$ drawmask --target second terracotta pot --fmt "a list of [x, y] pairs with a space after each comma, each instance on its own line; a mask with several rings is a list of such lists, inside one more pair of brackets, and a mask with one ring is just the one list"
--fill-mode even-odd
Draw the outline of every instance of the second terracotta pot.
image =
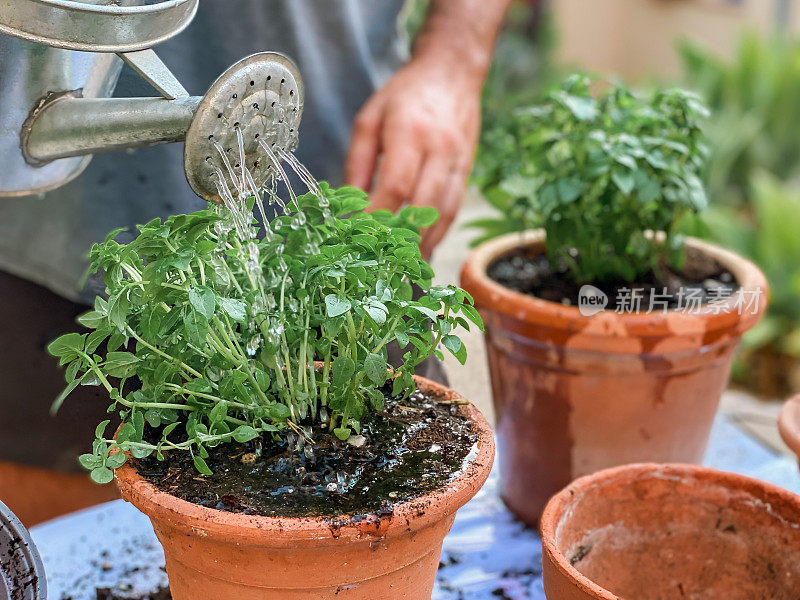
[[[451, 528], [457, 510], [476, 494], [488, 477], [494, 457], [494, 444], [491, 430], [482, 415], [472, 405], [466, 404], [459, 408], [472, 422], [479, 439], [470, 462], [447, 486], [396, 507], [391, 516], [368, 516], [362, 519], [276, 518], [243, 515], [202, 507], [159, 490], [127, 464], [116, 471], [117, 483], [124, 498], [150, 517], [157, 535], [164, 549], [172, 599], [180, 600], [430, 600], [444, 537]], [[416, 377], [420, 389], [446, 399], [461, 401], [461, 397], [437, 383]]]
[[701, 462], [722, 391], [726, 387], [733, 355], [742, 334], [760, 319], [766, 307], [766, 279], [754, 264], [722, 248], [697, 240], [689, 240], [688, 245], [717, 260], [734, 275], [743, 291], [720, 305], [691, 313], [674, 311], [622, 315], [610, 310], [586, 317], [575, 307], [550, 302], [512, 291], [489, 279], [486, 268], [505, 254], [522, 246], [537, 254], [545, 251], [543, 232], [507, 235], [482, 245], [469, 256], [462, 271], [461, 284], [473, 297], [486, 325], [486, 344], [496, 414], [502, 497], [511, 510], [527, 523], [535, 526], [549, 497], [577, 477], [608, 467], [635, 462]]
[[800, 596], [800, 497], [778, 487], [739, 475], [691, 465], [639, 464], [605, 470], [574, 481], [549, 502], [542, 518], [544, 590], [549, 600], [797, 600]]

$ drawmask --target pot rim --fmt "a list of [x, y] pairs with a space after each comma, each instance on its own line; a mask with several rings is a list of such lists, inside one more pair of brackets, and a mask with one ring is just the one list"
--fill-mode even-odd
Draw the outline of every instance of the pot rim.
[[[373, 514], [354, 522], [346, 514], [335, 517], [270, 517], [228, 512], [201, 506], [162, 491], [143, 477], [127, 462], [115, 472], [115, 479], [124, 499], [155, 521], [168, 521], [171, 526], [195, 535], [224, 536], [233, 542], [272, 547], [292, 547], [301, 542], [312, 545], [327, 541], [376, 539], [424, 528], [455, 512], [477, 493], [487, 479], [494, 461], [495, 445], [492, 430], [482, 413], [469, 402], [459, 406], [460, 412], [471, 421], [478, 436], [477, 453], [465, 469], [446, 485], [427, 494], [395, 506], [391, 515], [379, 517]], [[461, 395], [443, 385], [415, 374], [414, 378], [421, 389], [442, 395], [449, 400], [465, 400]]]
[[[8, 589], [14, 599], [21, 592], [20, 598], [27, 600], [43, 600], [47, 598], [47, 581], [43, 563], [38, 550], [28, 530], [6, 504], [0, 501], [0, 536], [10, 542], [14, 538], [18, 539], [17, 550], [6, 557], [7, 563], [0, 560], [0, 576], [16, 575], [22, 577], [25, 569], [30, 569], [36, 577], [36, 585], [28, 587], [27, 585], [23, 588], [13, 587], [14, 581], [8, 581], [13, 586]], [[4, 569], [5, 565], [11, 568], [10, 572]]]
[[[487, 273], [488, 266], [502, 255], [514, 249], [545, 244], [545, 231], [540, 229], [506, 234], [481, 244], [468, 255], [461, 272], [461, 285], [471, 293], [477, 307], [483, 306], [525, 322], [541, 324], [560, 329], [580, 329], [594, 317], [582, 315], [577, 306], [567, 306], [511, 290], [492, 280]], [[612, 314], [623, 321], [628, 334], [646, 336], [675, 335], [674, 319], [679, 316], [683, 324], [681, 331], [705, 331], [734, 328], [743, 331], [753, 326], [762, 316], [767, 306], [769, 289], [765, 276], [754, 263], [724, 248], [696, 238], [688, 237], [685, 244], [716, 259], [734, 275], [741, 289], [746, 293], [761, 293], [756, 314], [744, 310], [742, 315], [737, 311], [735, 294], [713, 307], [707, 304], [695, 313], [687, 314], [674, 309], [650, 314], [640, 313]]]
[[774, 500], [793, 505], [800, 511], [800, 497], [775, 485], [739, 474], [714, 469], [697, 465], [674, 463], [669, 464], [651, 463], [638, 463], [606, 469], [577, 479], [550, 499], [543, 512], [540, 527], [544, 554], [562, 574], [566, 576], [582, 590], [598, 600], [621, 600], [617, 595], [595, 583], [574, 567], [556, 544], [556, 536], [557, 530], [564, 515], [571, 510], [574, 500], [593, 487], [621, 478], [628, 479], [657, 474], [663, 477], [690, 477], [699, 482], [712, 482], [716, 485], [745, 492], [761, 498], [767, 496], [771, 498], [769, 502], [773, 506], [777, 504]]
[[782, 438], [788, 447], [800, 458], [800, 393], [788, 399], [784, 404], [781, 410], [778, 420], [778, 428]]

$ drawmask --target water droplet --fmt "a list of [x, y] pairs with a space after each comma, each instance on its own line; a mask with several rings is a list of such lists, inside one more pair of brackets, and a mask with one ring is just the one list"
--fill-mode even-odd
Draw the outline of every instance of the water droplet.
[[252, 241], [248, 243], [247, 248], [249, 259], [254, 261], [258, 261], [260, 257], [260, 253], [257, 244]]
[[262, 339], [258, 334], [248, 341], [246, 348], [247, 354], [252, 357], [256, 354], [262, 343]]
[[260, 264], [254, 260], [251, 259], [246, 261], [246, 268], [251, 277], [257, 280], [261, 277], [263, 270]]

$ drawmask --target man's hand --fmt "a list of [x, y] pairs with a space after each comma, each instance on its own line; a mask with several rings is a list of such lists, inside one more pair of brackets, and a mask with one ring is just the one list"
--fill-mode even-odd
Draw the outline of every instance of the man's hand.
[[422, 252], [427, 257], [446, 233], [462, 203], [480, 128], [480, 93], [490, 62], [496, 36], [509, 0], [435, 0], [425, 25], [416, 42], [412, 60], [366, 102], [355, 120], [351, 145], [346, 164], [346, 183], [371, 192], [371, 208], [395, 211], [404, 205], [432, 206], [441, 213], [438, 222], [423, 233]]

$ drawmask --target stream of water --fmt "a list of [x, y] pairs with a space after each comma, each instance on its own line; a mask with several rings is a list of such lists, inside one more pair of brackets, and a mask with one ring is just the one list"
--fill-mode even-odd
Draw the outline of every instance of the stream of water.
[[[259, 235], [273, 241], [275, 234], [269, 226], [270, 216], [288, 216], [291, 229], [305, 234], [305, 254], [312, 255], [318, 253], [322, 239], [318, 229], [307, 225], [307, 214], [299, 207], [298, 196], [292, 185], [291, 174], [312, 194], [324, 219], [332, 218], [327, 200], [318, 182], [309, 171], [292, 153], [272, 147], [263, 141], [258, 142], [259, 162], [265, 161], [272, 166], [273, 174], [262, 187], [257, 186], [246, 165], [244, 138], [239, 126], [235, 130], [238, 141], [238, 160], [233, 162], [221, 144], [214, 143], [225, 169], [217, 168], [215, 184], [222, 202], [216, 208], [223, 219], [215, 225], [221, 244], [211, 260], [220, 267], [216, 270], [218, 274], [226, 273], [223, 263], [229, 248], [226, 239], [229, 232], [234, 231], [237, 242], [234, 248], [243, 262], [256, 297], [251, 304], [250, 322], [245, 327], [246, 353], [255, 357], [266, 338], [272, 346], [280, 343], [285, 327], [280, 317], [286, 310], [295, 313], [300, 309], [298, 299], [278, 292], [289, 277], [288, 266], [283, 256], [284, 243], [272, 245], [277, 255], [277, 260], [262, 261], [258, 240]], [[293, 404], [290, 408], [294, 418], [307, 416], [306, 410], [316, 413], [315, 406], [297, 408]], [[255, 199], [252, 211], [247, 201], [251, 198]], [[259, 219], [265, 224], [259, 228]]]

